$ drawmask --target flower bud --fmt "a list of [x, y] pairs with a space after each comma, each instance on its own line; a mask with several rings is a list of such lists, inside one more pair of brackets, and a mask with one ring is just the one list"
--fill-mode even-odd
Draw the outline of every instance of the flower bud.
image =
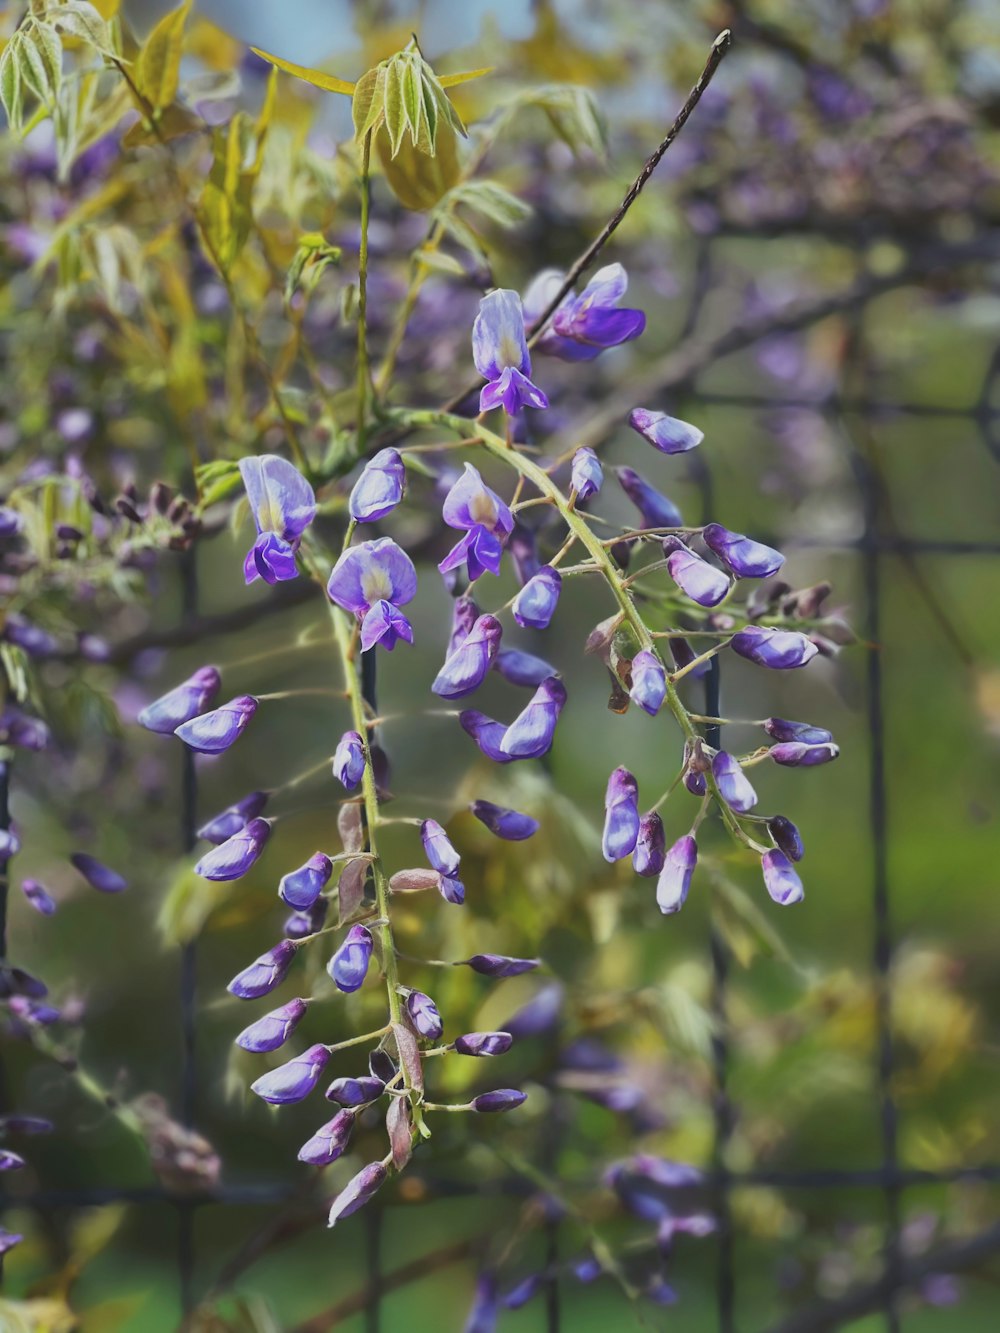
[[28, 715], [13, 707], [7, 706], [0, 715], [0, 742], [5, 742], [11, 746], [33, 752], [40, 752], [47, 748], [51, 741], [51, 733], [46, 723], [39, 718]]
[[45, 886], [35, 879], [25, 879], [21, 885], [23, 894], [32, 907], [42, 915], [51, 916], [57, 909], [57, 903]]
[[462, 697], [474, 691], [482, 683], [490, 669], [496, 656], [502, 636], [502, 626], [495, 616], [483, 615], [477, 619], [468, 635], [459, 647], [448, 657], [431, 686], [432, 691], [441, 697], [449, 699]]
[[329, 962], [327, 970], [336, 985], [342, 992], [351, 993], [359, 989], [363, 983], [369, 966], [373, 947], [372, 937], [368, 929], [362, 925], [355, 925], [350, 928], [346, 937]]
[[318, 1167], [329, 1165], [343, 1154], [349, 1142], [355, 1119], [353, 1112], [349, 1110], [342, 1110], [313, 1134], [311, 1138], [301, 1147], [297, 1155], [299, 1161]]
[[798, 829], [793, 822], [781, 815], [776, 815], [769, 820], [767, 824], [768, 831], [778, 848], [791, 860], [797, 862], [804, 857], [804, 846]]
[[464, 642], [481, 613], [474, 599], [468, 595], [463, 595], [454, 600], [452, 615], [452, 627], [446, 657], [450, 657]]
[[23, 1234], [11, 1232], [0, 1225], [0, 1260], [6, 1254], [22, 1242], [24, 1238]]
[[306, 863], [297, 869], [284, 875], [280, 881], [278, 892], [280, 898], [289, 906], [299, 911], [304, 911], [312, 907], [332, 876], [333, 865], [329, 857], [317, 851]]
[[612, 771], [607, 788], [605, 802], [606, 815], [602, 840], [602, 850], [605, 860], [612, 863], [632, 854], [635, 848], [639, 832], [638, 789], [634, 776], [623, 766]]
[[816, 645], [803, 634], [798, 632], [751, 625], [735, 634], [729, 645], [737, 654], [759, 665], [773, 669], [794, 669], [806, 665], [818, 652]]
[[775, 740], [781, 742], [801, 742], [812, 745], [828, 743], [833, 741], [833, 734], [825, 729], [806, 723], [796, 722], [774, 717], [770, 717], [763, 722], [763, 729]]
[[333, 1081], [325, 1093], [326, 1099], [345, 1107], [354, 1108], [370, 1103], [382, 1095], [385, 1085], [382, 1079], [374, 1075], [362, 1075], [358, 1077], [342, 1077]]
[[571, 1270], [574, 1276], [581, 1284], [588, 1285], [594, 1281], [602, 1275], [603, 1269], [600, 1263], [593, 1254], [588, 1253], [571, 1262]]
[[697, 861], [697, 845], [693, 836], [689, 834], [677, 840], [667, 852], [665, 862], [658, 880], [656, 893], [657, 905], [663, 914], [673, 914], [680, 910], [686, 900]]
[[485, 800], [476, 800], [469, 807], [473, 815], [478, 819], [495, 835], [506, 840], [517, 841], [524, 840], [533, 836], [540, 826], [538, 821], [529, 816], [507, 808], [501, 807]]
[[441, 876], [438, 885], [439, 891], [445, 900], [454, 905], [462, 905], [465, 900], [465, 887], [463, 882], [454, 876]]
[[584, 447], [577, 450], [573, 457], [571, 465], [571, 487], [579, 501], [584, 501], [599, 493], [603, 483], [603, 469], [596, 453], [590, 447]]
[[369, 1053], [369, 1071], [372, 1076], [381, 1080], [384, 1084], [388, 1084], [395, 1076], [398, 1071], [397, 1062], [383, 1048], [377, 1048]]
[[241, 1032], [235, 1040], [236, 1044], [245, 1050], [255, 1053], [265, 1053], [280, 1048], [292, 1033], [306, 1012], [307, 1006], [303, 999], [295, 998], [252, 1023]]
[[227, 881], [241, 878], [261, 856], [271, 832], [270, 822], [259, 817], [249, 821], [245, 827], [224, 842], [208, 851], [195, 865], [195, 874], [212, 881]]
[[765, 886], [771, 898], [780, 905], [791, 905], [802, 901], [804, 897], [804, 889], [800, 878], [785, 853], [780, 850], [771, 850], [762, 855], [761, 862]]
[[454, 1050], [460, 1054], [473, 1057], [492, 1057], [506, 1053], [511, 1047], [513, 1039], [510, 1033], [502, 1031], [491, 1031], [489, 1032], [474, 1032], [461, 1035], [454, 1042]]
[[686, 452], [697, 447], [704, 440], [704, 433], [693, 425], [659, 412], [636, 408], [630, 412], [628, 419], [629, 425], [655, 448], [664, 454], [675, 454]]
[[540, 1274], [529, 1274], [511, 1288], [502, 1299], [503, 1307], [508, 1310], [517, 1310], [522, 1308], [532, 1300], [541, 1287], [543, 1278]]
[[564, 989], [560, 982], [554, 981], [540, 988], [533, 996], [502, 1024], [502, 1029], [508, 1032], [514, 1040], [538, 1036], [553, 1031], [559, 1023], [564, 999]]
[[747, 813], [757, 802], [757, 795], [738, 761], [729, 752], [719, 751], [712, 759], [712, 771], [720, 793], [731, 809], [738, 813]]
[[515, 621], [523, 628], [546, 629], [556, 610], [561, 590], [562, 581], [559, 570], [545, 564], [533, 575], [516, 596], [512, 608]]
[[26, 1161], [20, 1154], [6, 1149], [0, 1149], [0, 1172], [4, 1172], [18, 1170], [26, 1167]]
[[630, 699], [650, 715], [655, 717], [663, 703], [666, 693], [666, 677], [664, 668], [657, 655], [649, 650], [641, 650], [632, 661], [632, 686], [630, 692]]
[[387, 1178], [387, 1169], [382, 1162], [373, 1162], [362, 1168], [334, 1200], [328, 1217], [328, 1226], [332, 1227], [340, 1220], [359, 1210], [377, 1191]]
[[616, 471], [619, 482], [629, 498], [639, 511], [642, 528], [673, 528], [682, 526], [683, 520], [680, 512], [670, 499], [656, 490], [636, 470], [626, 467], [619, 467]]
[[418, 1035], [423, 1039], [433, 1041], [437, 1040], [443, 1035], [443, 1020], [432, 998], [420, 991], [412, 991], [406, 996], [405, 1009], [411, 1024]]
[[0, 828], [0, 862], [5, 862], [11, 859], [19, 853], [21, 849], [20, 839], [15, 829]]
[[685, 788], [692, 794], [698, 797], [704, 797], [707, 792], [707, 782], [704, 773], [690, 767], [685, 770], [683, 780]]
[[364, 772], [365, 764], [364, 746], [360, 734], [356, 731], [350, 730], [343, 734], [337, 746], [333, 759], [333, 774], [347, 790], [355, 790], [360, 783]]
[[536, 688], [546, 679], [556, 674], [555, 668], [544, 659], [517, 649], [500, 649], [493, 662], [493, 669], [507, 681], [517, 687]]
[[286, 917], [283, 928], [284, 937], [295, 940], [302, 940], [322, 929], [329, 909], [329, 901], [325, 898], [320, 898], [306, 911], [294, 911]]
[[192, 749], [201, 753], [218, 754], [228, 749], [243, 733], [257, 710], [258, 702], [252, 695], [241, 695], [220, 707], [184, 722], [173, 732]]
[[269, 1104], [279, 1105], [301, 1101], [314, 1090], [330, 1058], [330, 1053], [326, 1046], [318, 1044], [309, 1047], [305, 1052], [257, 1079], [251, 1086], [251, 1090]]
[[226, 990], [240, 999], [256, 999], [268, 994], [282, 982], [296, 954], [296, 947], [290, 940], [283, 940], [261, 955], [230, 982]]
[[[695, 660], [697, 655], [685, 638], [672, 637], [669, 641], [670, 650], [677, 672], [686, 668]], [[696, 680], [703, 678], [710, 669], [710, 664], [707, 660], [687, 672], [687, 679]]]
[[56, 639], [49, 633], [19, 614], [11, 612], [7, 616], [0, 633], [0, 640], [4, 640], [22, 649], [30, 658], [44, 658], [53, 655], [58, 647]]
[[505, 1112], [515, 1109], [524, 1103], [528, 1095], [519, 1090], [507, 1088], [495, 1090], [480, 1094], [471, 1101], [472, 1108], [477, 1112], [486, 1113], [498, 1113]]
[[441, 878], [439, 872], [427, 868], [420, 867], [398, 871], [389, 879], [389, 888], [392, 893], [400, 893], [417, 892], [432, 889], [440, 890]]
[[393, 448], [386, 448], [377, 453], [365, 466], [351, 492], [349, 500], [349, 513], [356, 522], [374, 522], [388, 516], [402, 500], [405, 482], [405, 468], [400, 454]]
[[702, 537], [705, 543], [737, 578], [765, 578], [775, 574], [784, 562], [784, 556], [777, 550], [726, 528], [717, 523], [710, 523], [702, 530]]
[[74, 853], [69, 858], [71, 863], [92, 887], [103, 893], [120, 893], [127, 889], [127, 882], [122, 876], [86, 853]]
[[769, 755], [776, 763], [786, 766], [813, 766], [830, 762], [839, 756], [839, 747], [833, 743], [827, 743], [812, 745], [800, 742], [782, 742], [770, 747]]
[[499, 763], [511, 763], [515, 756], [506, 753], [501, 747], [507, 731], [504, 725], [476, 710], [465, 710], [459, 714], [459, 723], [462, 728], [474, 741], [480, 751], [493, 761]]
[[731, 586], [728, 576], [704, 560], [676, 539], [667, 538], [663, 544], [667, 560], [668, 572], [678, 586], [691, 600], [704, 607], [715, 607], [725, 598]]
[[496, 978], [505, 978], [515, 976], [536, 969], [540, 964], [540, 959], [521, 959], [513, 957], [493, 954], [477, 954], [465, 960], [461, 960], [454, 965], [466, 965], [479, 974]]
[[665, 858], [665, 832], [661, 817], [654, 810], [644, 815], [640, 820], [637, 840], [633, 855], [633, 867], [636, 873], [644, 877], [658, 876], [663, 867]]
[[261, 814], [268, 801], [270, 792], [255, 791], [220, 813], [198, 830], [197, 836], [216, 845], [220, 844], [244, 828], [249, 821]]
[[420, 836], [428, 861], [435, 871], [444, 876], [452, 876], [459, 870], [460, 857], [440, 823], [432, 819], [423, 820], [420, 829]]
[[565, 686], [559, 677], [553, 675], [539, 686], [528, 705], [505, 731], [500, 746], [502, 753], [512, 759], [538, 758], [547, 753], [551, 747], [557, 722], [567, 697]]

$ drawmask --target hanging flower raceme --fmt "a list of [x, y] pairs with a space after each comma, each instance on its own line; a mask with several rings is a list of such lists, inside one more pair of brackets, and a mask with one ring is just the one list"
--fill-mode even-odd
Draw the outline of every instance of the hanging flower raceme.
[[327, 587], [328, 595], [339, 606], [357, 616], [361, 622], [361, 647], [366, 651], [379, 643], [390, 651], [400, 639], [412, 644], [413, 632], [409, 621], [399, 608], [412, 600], [417, 590], [416, 571], [408, 555], [389, 537], [350, 547], [342, 553], [330, 575]]
[[385, 517], [395, 509], [402, 500], [405, 486], [405, 467], [398, 451], [392, 448], [386, 448], [377, 453], [365, 466], [351, 492], [349, 500], [349, 513], [356, 522], [375, 522]]
[[442, 515], [447, 525], [466, 534], [437, 566], [443, 575], [465, 564], [470, 582], [474, 582], [485, 572], [499, 574], [504, 545], [514, 526], [514, 521], [508, 506], [492, 489], [485, 485], [479, 472], [473, 465], [467, 463], [463, 474], [450, 489], [443, 504]]
[[[598, 270], [578, 295], [568, 294], [560, 303], [537, 342], [537, 351], [573, 362], [593, 360], [607, 349], [637, 338], [645, 329], [646, 317], [642, 310], [618, 306], [628, 287], [628, 274], [622, 264], [614, 263]], [[524, 300], [525, 316], [534, 325], [562, 285], [565, 274], [551, 268], [538, 274], [527, 289]]]
[[290, 462], [275, 454], [240, 459], [239, 467], [259, 536], [244, 561], [244, 575], [247, 585], [262, 577], [269, 585], [297, 577], [296, 553], [302, 534], [316, 516], [316, 501], [312, 487]]
[[142, 709], [137, 718], [140, 725], [149, 730], [163, 734], [173, 734], [178, 727], [204, 712], [214, 700], [221, 686], [221, 675], [214, 666], [206, 666], [199, 669], [184, 682]]
[[486, 412], [502, 406], [508, 416], [513, 416], [526, 406], [543, 409], [548, 407], [548, 398], [531, 380], [531, 362], [525, 336], [523, 309], [519, 295], [511, 289], [497, 289], [482, 298], [472, 332], [473, 354], [477, 370], [488, 381], [480, 394], [480, 412]]

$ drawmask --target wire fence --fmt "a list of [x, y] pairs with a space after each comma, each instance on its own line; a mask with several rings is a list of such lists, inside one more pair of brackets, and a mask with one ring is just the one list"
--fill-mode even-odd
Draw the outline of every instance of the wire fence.
[[[807, 1308], [775, 1326], [773, 1333], [799, 1333], [840, 1327], [862, 1313], [880, 1310], [886, 1333], [900, 1333], [905, 1324], [901, 1292], [927, 1272], [983, 1261], [1000, 1250], [996, 1229], [939, 1252], [935, 1269], [905, 1260], [901, 1242], [901, 1217], [907, 1190], [968, 1180], [1000, 1183], [1000, 1164], [956, 1164], [934, 1172], [901, 1166], [898, 1141], [899, 1113], [894, 1090], [892, 886], [888, 862], [889, 839], [883, 634], [883, 569], [886, 558], [933, 555], [959, 559], [1000, 554], [1000, 541], [929, 537], [900, 532], [885, 521], [884, 484], [863, 437], [871, 425], [891, 414], [970, 421], [988, 453], [1000, 462], [1000, 409], [992, 401], [1000, 373], [999, 355], [991, 361], [978, 401], [965, 408], [894, 402], [836, 391], [821, 400], [792, 393], [778, 396], [699, 391], [693, 382], [683, 386], [690, 401], [749, 409], [809, 408], [835, 422], [850, 441], [863, 528], [858, 539], [799, 543], [858, 553], [862, 571], [862, 605], [854, 610], [864, 637], [868, 745], [868, 813], [871, 837], [871, 953], [877, 1030], [872, 1073], [872, 1113], [878, 1120], [881, 1158], [877, 1165], [817, 1166], [806, 1170], [732, 1169], [727, 1160], [735, 1113], [729, 1090], [732, 1032], [729, 1019], [730, 957], [724, 937], [714, 928], [706, 944], [712, 975], [712, 1008], [716, 1024], [712, 1045], [714, 1137], [710, 1181], [719, 1226], [716, 1295], [718, 1333], [751, 1333], [740, 1321], [737, 1262], [740, 1239], [733, 1226], [732, 1195], [742, 1187], [769, 1186], [783, 1189], [880, 1190], [883, 1201], [883, 1275], [878, 1281], [842, 1299]], [[220, 1188], [210, 1196], [180, 1198], [161, 1185], [136, 1188], [43, 1188], [16, 1201], [21, 1208], [83, 1207], [118, 1202], [140, 1206], [169, 1204], [176, 1210], [178, 1303], [188, 1314], [205, 1294], [196, 1280], [196, 1217], [205, 1208], [287, 1203], [300, 1193], [293, 1185], [244, 1185]], [[197, 945], [187, 944], [181, 949], [178, 999], [182, 1064], [177, 1095], [182, 1123], [195, 1128], [199, 1117]], [[387, 1283], [382, 1268], [382, 1208], [376, 1201], [359, 1221], [366, 1229], [362, 1315], [367, 1333], [381, 1329], [380, 1302]], [[185, 749], [177, 781], [181, 792], [178, 844], [184, 854], [193, 849], [198, 818], [197, 778], [192, 756]], [[197, 562], [193, 554], [180, 558], [182, 620], [195, 621], [199, 613]], [[723, 716], [721, 672], [716, 657], [706, 681], [706, 714]], [[546, 1286], [545, 1319], [550, 1333], [561, 1328], [559, 1282], [553, 1277]], [[705, 513], [711, 515], [711, 476], [704, 467], [699, 476]], [[558, 1253], [558, 1222], [550, 1224], [550, 1256]], [[6, 819], [7, 770], [0, 773], [0, 794]], [[706, 740], [718, 746], [718, 731]], [[416, 1262], [411, 1277], [422, 1275]]]

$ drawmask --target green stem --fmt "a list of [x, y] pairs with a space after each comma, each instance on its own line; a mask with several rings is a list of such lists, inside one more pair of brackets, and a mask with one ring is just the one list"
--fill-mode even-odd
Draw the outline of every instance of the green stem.
[[356, 431], [358, 456], [363, 453], [364, 446], [369, 378], [370, 374], [367, 343], [367, 299], [368, 243], [370, 200], [370, 181], [371, 135], [370, 130], [363, 140], [360, 185], [360, 229], [357, 372], [357, 418]]

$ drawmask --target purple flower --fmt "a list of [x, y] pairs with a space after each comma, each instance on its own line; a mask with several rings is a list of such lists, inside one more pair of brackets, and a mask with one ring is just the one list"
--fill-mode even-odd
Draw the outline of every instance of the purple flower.
[[800, 742], [810, 745], [822, 745], [833, 741], [833, 734], [825, 729], [808, 724], [772, 717], [764, 720], [763, 729], [775, 740], [781, 742]]
[[387, 1178], [387, 1168], [381, 1161], [368, 1164], [358, 1172], [334, 1200], [328, 1217], [328, 1226], [332, 1227], [340, 1220], [359, 1210], [377, 1191]]
[[500, 649], [493, 663], [494, 670], [510, 683], [520, 687], [535, 688], [547, 678], [556, 674], [555, 668], [545, 660], [539, 657], [517, 649]]
[[702, 607], [715, 607], [725, 598], [730, 588], [729, 578], [692, 551], [676, 538], [666, 538], [662, 546], [667, 556], [667, 568], [670, 575], [685, 594]]
[[607, 787], [605, 801], [605, 820], [602, 841], [602, 849], [605, 860], [612, 863], [632, 854], [635, 848], [639, 833], [638, 788], [636, 780], [630, 771], [621, 766], [611, 773]]
[[797, 862], [804, 857], [804, 845], [798, 829], [792, 821], [781, 815], [775, 815], [767, 823], [768, 831], [778, 848], [791, 860]]
[[283, 940], [261, 955], [230, 982], [226, 990], [241, 999], [256, 999], [268, 994], [282, 982], [296, 954], [296, 945], [288, 940]]
[[493, 954], [478, 954], [454, 964], [468, 966], [479, 974], [496, 978], [506, 978], [522, 974], [538, 967], [541, 961], [537, 959], [525, 959]]
[[14, 829], [0, 829], [0, 861], [5, 862], [18, 854], [21, 849], [20, 838]]
[[761, 862], [765, 886], [771, 898], [779, 905], [790, 905], [803, 901], [804, 891], [801, 880], [788, 857], [780, 850], [771, 850], [762, 855]]
[[735, 576], [741, 578], [766, 578], [776, 573], [784, 563], [784, 556], [777, 550], [726, 528], [717, 523], [710, 523], [702, 531], [702, 539]]
[[218, 845], [244, 828], [249, 821], [261, 814], [269, 799], [269, 792], [255, 791], [229, 807], [200, 828], [197, 833], [198, 837]]
[[750, 625], [734, 635], [730, 645], [737, 654], [762, 666], [774, 669], [794, 669], [806, 665], [818, 652], [816, 645], [801, 632]]
[[560, 982], [554, 981], [544, 986], [502, 1024], [502, 1028], [510, 1034], [514, 1040], [536, 1036], [552, 1031], [559, 1022], [564, 998], [564, 989]]
[[518, 841], [530, 838], [539, 829], [539, 822], [531, 817], [511, 809], [502, 807], [481, 799], [473, 802], [469, 807], [474, 816], [478, 819], [495, 835], [506, 840]]
[[126, 880], [121, 875], [85, 853], [74, 853], [69, 858], [71, 863], [92, 887], [103, 893], [119, 893], [125, 891], [128, 886]]
[[459, 714], [459, 722], [464, 731], [472, 738], [482, 753], [495, 762], [500, 763], [512, 762], [514, 756], [508, 754], [501, 748], [507, 729], [504, 725], [476, 710], [465, 710]]
[[314, 1090], [330, 1058], [330, 1053], [326, 1046], [316, 1043], [300, 1055], [261, 1076], [251, 1086], [251, 1090], [269, 1104], [279, 1105], [301, 1101]]
[[413, 600], [417, 587], [416, 571], [408, 555], [390, 538], [385, 537], [350, 547], [342, 553], [330, 575], [327, 587], [328, 595], [337, 605], [361, 618], [361, 646], [366, 651], [380, 641], [390, 651], [400, 638], [412, 643], [412, 629], [407, 619], [397, 608]]
[[333, 1081], [324, 1095], [326, 1099], [345, 1107], [354, 1108], [368, 1104], [381, 1096], [385, 1087], [385, 1081], [377, 1075], [370, 1074], [357, 1077], [342, 1077]]
[[415, 1031], [423, 1040], [437, 1041], [443, 1034], [443, 1021], [436, 1005], [430, 997], [421, 991], [411, 991], [407, 996], [405, 1002], [406, 1013]]
[[462, 697], [474, 691], [482, 683], [490, 669], [497, 654], [502, 634], [501, 622], [493, 615], [482, 615], [474, 623], [471, 630], [458, 648], [451, 652], [431, 686], [433, 692], [444, 698], [451, 699]]
[[423, 821], [420, 827], [420, 834], [425, 853], [431, 866], [443, 876], [453, 876], [459, 870], [460, 858], [441, 824], [431, 818]]
[[297, 911], [304, 911], [312, 907], [331, 878], [333, 870], [333, 865], [329, 857], [321, 852], [316, 852], [307, 862], [296, 870], [286, 873], [280, 880], [278, 892], [280, 899]]
[[562, 579], [557, 569], [545, 564], [535, 573], [518, 593], [513, 604], [513, 617], [522, 628], [547, 629], [555, 612], [561, 591]]
[[173, 732], [192, 749], [201, 753], [218, 754], [228, 749], [243, 733], [257, 710], [258, 702], [254, 696], [242, 695], [231, 700], [226, 704], [183, 723]]
[[680, 910], [686, 900], [697, 861], [697, 846], [694, 837], [689, 834], [676, 841], [669, 850], [657, 883], [656, 898], [658, 907], [663, 914], [673, 914]]
[[696, 448], [704, 440], [704, 433], [693, 425], [662, 413], [641, 408], [635, 408], [630, 412], [628, 420], [630, 426], [659, 451], [668, 454], [679, 454]]
[[720, 751], [712, 758], [712, 771], [720, 793], [731, 809], [738, 813], [747, 813], [757, 802], [757, 795], [738, 761], [728, 752]]
[[295, 554], [302, 534], [316, 515], [316, 501], [312, 488], [291, 463], [275, 454], [240, 459], [239, 467], [259, 536], [244, 561], [244, 580], [248, 585], [260, 577], [270, 584], [297, 577]]
[[464, 642], [480, 615], [480, 611], [474, 599], [468, 595], [464, 595], [455, 599], [453, 606], [451, 631], [446, 656], [450, 657]]
[[510, 1033], [501, 1031], [467, 1033], [460, 1036], [454, 1041], [454, 1048], [457, 1053], [473, 1057], [491, 1057], [504, 1054], [510, 1049], [513, 1039]]
[[812, 745], [801, 742], [783, 742], [770, 747], [769, 755], [776, 763], [786, 766], [812, 766], [829, 762], [837, 758], [840, 753], [838, 745], [830, 742]]
[[574, 1261], [571, 1266], [574, 1277], [584, 1285], [588, 1285], [599, 1278], [603, 1272], [603, 1267], [593, 1254], [586, 1254]]
[[[689, 666], [695, 659], [696, 655], [686, 639], [673, 636], [669, 641], [670, 651], [677, 670], [679, 671]], [[695, 680], [703, 678], [710, 668], [707, 660], [695, 667], [688, 674], [688, 679]]]
[[405, 482], [405, 468], [400, 454], [394, 448], [386, 448], [377, 453], [365, 466], [350, 494], [349, 513], [356, 522], [375, 522], [385, 517], [394, 510], [403, 498]]
[[241, 1032], [235, 1040], [236, 1044], [245, 1050], [255, 1053], [265, 1053], [280, 1048], [295, 1029], [306, 1012], [307, 1004], [302, 998], [295, 998], [252, 1023]]
[[566, 690], [561, 680], [554, 675], [541, 684], [526, 707], [505, 731], [500, 746], [501, 751], [512, 759], [525, 759], [542, 757], [551, 747], [556, 724], [566, 700]]
[[645, 649], [640, 651], [632, 661], [632, 686], [630, 692], [630, 699], [650, 715], [655, 716], [661, 707], [666, 695], [666, 676], [664, 668], [658, 657], [654, 652]]
[[43, 884], [36, 880], [31, 878], [24, 880], [21, 886], [23, 894], [32, 907], [42, 915], [51, 916], [57, 909], [57, 904], [55, 900]]
[[7, 706], [0, 715], [0, 741], [5, 742], [13, 747], [35, 752], [42, 752], [51, 743], [51, 733], [46, 723], [39, 718], [25, 714], [13, 706]]
[[651, 877], [659, 875], [665, 863], [665, 832], [661, 817], [654, 810], [643, 815], [639, 823], [638, 835], [633, 855], [633, 867], [636, 873], [644, 877]]
[[351, 730], [342, 735], [335, 751], [332, 764], [333, 774], [347, 790], [354, 790], [360, 784], [365, 768], [365, 755], [363, 742], [359, 732]]
[[[645, 314], [639, 309], [618, 307], [628, 286], [627, 272], [621, 264], [615, 263], [598, 269], [579, 296], [569, 293], [560, 303], [537, 343], [539, 352], [573, 362], [593, 360], [605, 350], [636, 338], [644, 331], [646, 321]], [[549, 269], [538, 274], [525, 293], [525, 308], [529, 322], [534, 324], [561, 287], [564, 277], [560, 271]]]
[[20, 514], [8, 506], [0, 505], [0, 539], [6, 539], [16, 535], [22, 530], [22, 520]]
[[313, 1166], [321, 1167], [328, 1165], [340, 1157], [348, 1145], [355, 1119], [353, 1112], [349, 1110], [342, 1110], [313, 1134], [300, 1149], [297, 1155], [299, 1160]]
[[626, 467], [618, 467], [616, 472], [619, 482], [629, 498], [639, 511], [642, 528], [670, 528], [681, 527], [683, 520], [680, 512], [670, 499], [656, 490], [636, 470]]
[[320, 897], [309, 910], [303, 911], [294, 911], [286, 917], [283, 927], [283, 933], [288, 939], [301, 940], [319, 931], [324, 925], [329, 908], [328, 900]]
[[487, 1113], [497, 1113], [509, 1111], [515, 1109], [524, 1103], [528, 1095], [519, 1090], [506, 1088], [490, 1091], [479, 1095], [472, 1100], [471, 1105], [476, 1112]]
[[351, 927], [342, 943], [330, 960], [327, 970], [341, 992], [352, 993], [360, 988], [366, 976], [372, 953], [373, 945], [372, 936], [367, 928], [361, 925], [356, 925]]
[[24, 1168], [26, 1165], [25, 1159], [19, 1154], [7, 1149], [0, 1149], [0, 1172], [12, 1171]]
[[228, 881], [240, 878], [251, 868], [261, 855], [271, 832], [270, 822], [259, 817], [249, 821], [246, 826], [224, 842], [208, 851], [195, 865], [195, 874], [212, 881]]
[[56, 638], [18, 613], [9, 613], [0, 633], [0, 638], [20, 648], [31, 657], [40, 658], [51, 656], [56, 650], [58, 646]]
[[443, 575], [465, 563], [470, 582], [476, 581], [484, 572], [499, 573], [504, 544], [514, 526], [513, 518], [507, 505], [492, 489], [485, 485], [479, 472], [472, 464], [466, 464], [463, 475], [455, 482], [445, 498], [442, 513], [445, 523], [452, 528], [465, 531], [465, 535], [437, 566]]
[[1, 1258], [23, 1241], [23, 1234], [11, 1232], [0, 1225], [0, 1258]]
[[221, 684], [221, 675], [215, 667], [207, 666], [199, 669], [184, 682], [148, 705], [138, 715], [138, 723], [147, 729], [163, 734], [172, 734], [177, 727], [200, 714], [211, 704], [218, 692]]
[[571, 487], [579, 501], [584, 501], [599, 493], [603, 483], [603, 468], [595, 451], [588, 447], [581, 447], [573, 456], [571, 466]]
[[454, 876], [441, 875], [438, 887], [440, 892], [445, 900], [454, 905], [463, 905], [465, 900], [465, 887], [462, 881]]
[[509, 416], [515, 416], [523, 407], [548, 408], [548, 397], [530, 380], [531, 362], [525, 337], [523, 312], [520, 296], [510, 289], [497, 289], [481, 299], [472, 334], [473, 354], [477, 370], [488, 382], [480, 392], [480, 411], [485, 412], [501, 406]]

